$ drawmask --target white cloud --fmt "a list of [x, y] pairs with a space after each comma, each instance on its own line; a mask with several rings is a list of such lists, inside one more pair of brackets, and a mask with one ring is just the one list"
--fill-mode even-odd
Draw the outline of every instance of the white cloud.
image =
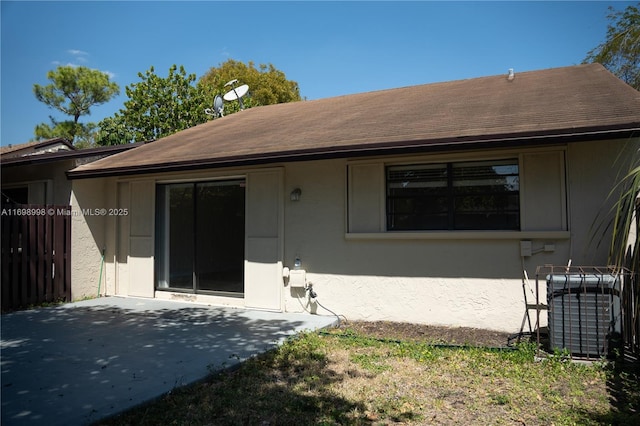
[[81, 50], [74, 49], [70, 49], [66, 52], [74, 56], [79, 57], [85, 57], [89, 55], [89, 53]]
[[81, 50], [75, 49], [70, 49], [66, 51], [68, 52], [67, 53], [73, 56], [75, 61], [82, 63], [86, 63], [88, 61], [89, 53]]

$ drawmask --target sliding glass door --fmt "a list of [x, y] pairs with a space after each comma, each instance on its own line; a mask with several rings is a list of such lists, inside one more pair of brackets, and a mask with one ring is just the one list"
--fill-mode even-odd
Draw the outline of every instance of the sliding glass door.
[[231, 296], [242, 296], [244, 292], [245, 193], [245, 180], [234, 180], [168, 184], [157, 185], [156, 240], [156, 289], [167, 290], [219, 294]]

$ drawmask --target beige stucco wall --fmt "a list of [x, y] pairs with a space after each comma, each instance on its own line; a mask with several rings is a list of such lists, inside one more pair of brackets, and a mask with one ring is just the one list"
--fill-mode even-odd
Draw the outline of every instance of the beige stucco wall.
[[[107, 193], [104, 178], [94, 180], [82, 180], [73, 182], [73, 190], [71, 200], [72, 211], [71, 248], [71, 265], [72, 301], [84, 298], [97, 296], [100, 282], [100, 274], [102, 258], [102, 250], [105, 246], [105, 216], [96, 210], [107, 207], [105, 194]], [[104, 280], [100, 284], [105, 285]]]
[[[607, 210], [607, 196], [621, 166], [616, 163], [621, 142], [605, 141], [514, 151], [521, 159], [523, 232], [388, 233], [380, 232], [346, 232], [354, 220], [344, 211], [352, 196], [346, 194], [348, 166], [359, 162], [340, 160], [288, 164], [286, 168], [286, 187], [288, 191], [296, 187], [302, 188], [302, 201], [287, 204], [285, 227], [285, 265], [292, 266], [294, 258], [299, 256], [321, 304], [351, 319], [406, 321], [457, 326], [480, 327], [515, 332], [519, 330], [524, 314], [523, 278], [525, 269], [530, 280], [525, 287], [529, 303], [535, 302], [536, 269], [544, 265], [606, 265], [606, 241], [598, 245], [599, 236], [593, 232], [597, 213]], [[328, 312], [310, 302], [303, 290], [291, 286], [285, 290], [286, 310]], [[429, 156], [434, 161], [457, 161], [487, 154], [464, 153]], [[532, 256], [521, 257], [520, 244], [522, 240], [531, 241]], [[359, 194], [362, 199], [384, 201], [384, 194]], [[404, 162], [406, 158], [382, 158], [381, 173], [385, 164]], [[539, 283], [541, 302], [545, 302], [546, 290], [543, 275]], [[362, 163], [374, 170], [377, 159], [368, 158]], [[568, 190], [558, 191], [558, 183], [569, 183]], [[509, 155], [509, 151], [497, 151], [487, 155]], [[373, 204], [370, 215], [377, 215], [379, 209]], [[558, 159], [567, 166], [559, 169]]]
[[[299, 202], [288, 202], [285, 223], [285, 265], [292, 267], [294, 258], [299, 256], [321, 304], [350, 319], [404, 321], [518, 331], [524, 312], [520, 247], [521, 233], [510, 233], [508, 237], [493, 233], [458, 233], [454, 239], [450, 233], [391, 235], [383, 233], [347, 234], [345, 205], [347, 201], [346, 188], [347, 160], [334, 160], [291, 164], [286, 167], [286, 189], [301, 187], [303, 196]], [[535, 248], [554, 242], [555, 252], [535, 254], [536, 259], [524, 259], [531, 278], [531, 287], [535, 286], [535, 265], [556, 261], [567, 262], [568, 242], [564, 239], [549, 239], [543, 233], [536, 239], [534, 233], [527, 233], [526, 239], [531, 240]], [[296, 287], [287, 287], [285, 291], [285, 309], [292, 311], [309, 310], [328, 315], [328, 311], [308, 302], [307, 294]]]
[[[616, 176], [619, 142], [585, 142], [539, 149], [480, 153], [441, 154], [437, 156], [323, 160], [273, 165], [283, 167], [282, 223], [281, 266], [293, 267], [294, 259], [299, 257], [322, 305], [349, 319], [385, 320], [486, 328], [514, 332], [519, 330], [524, 315], [523, 268], [528, 272], [531, 288], [535, 287], [536, 267], [545, 264], [565, 265], [571, 259], [573, 265], [602, 265], [606, 260], [606, 244], [592, 245], [592, 226]], [[525, 223], [522, 232], [387, 233], [368, 229], [380, 222], [381, 208], [370, 210], [376, 218], [361, 229], [349, 229], [354, 213], [347, 212], [354, 189], [349, 193], [349, 169], [360, 162], [386, 164], [415, 160], [454, 161], [493, 156], [517, 156], [526, 170], [521, 171]], [[128, 258], [124, 253], [128, 248], [123, 236], [133, 216], [121, 219], [74, 216], [73, 277], [74, 294], [89, 294], [95, 289], [100, 265], [100, 247], [106, 247], [105, 280], [108, 294], [127, 294], [130, 284], [125, 277], [133, 276]], [[74, 205], [107, 208], [122, 207], [132, 202], [126, 194], [131, 182], [139, 180], [193, 180], [246, 175], [261, 168], [248, 168], [74, 181]], [[282, 309], [330, 314], [315, 303], [309, 303], [306, 291], [282, 281]], [[359, 194], [366, 202], [384, 202], [384, 185], [363, 185], [357, 191], [375, 187], [383, 193]], [[217, 297], [188, 296], [189, 300], [225, 305], [228, 301]], [[530, 241], [534, 254], [521, 257], [520, 244], [522, 240]], [[302, 194], [300, 201], [290, 201], [289, 192], [300, 187]], [[552, 183], [558, 180], [567, 183], [567, 190], [559, 191]], [[155, 297], [171, 298], [171, 294], [156, 292]], [[247, 221], [256, 211], [247, 211]], [[541, 282], [542, 302], [546, 293]], [[528, 189], [534, 198], [523, 195]], [[535, 296], [529, 292], [529, 303]]]

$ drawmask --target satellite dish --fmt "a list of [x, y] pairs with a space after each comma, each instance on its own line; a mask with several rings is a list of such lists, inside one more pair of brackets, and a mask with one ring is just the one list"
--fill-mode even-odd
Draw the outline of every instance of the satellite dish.
[[241, 99], [244, 95], [245, 96], [248, 91], [249, 87], [246, 83], [236, 88], [234, 88], [228, 92], [223, 96], [224, 100], [228, 101], [232, 101], [237, 99]]
[[223, 116], [224, 104], [222, 97], [218, 95], [217, 94], [214, 100], [214, 109], [215, 113], [219, 116]]
[[223, 109], [224, 111], [224, 103], [222, 98], [218, 95], [216, 95], [214, 99], [214, 107], [213, 109], [209, 108], [206, 108], [204, 112], [208, 115], [211, 115], [216, 117], [220, 117], [224, 116]]
[[[232, 89], [223, 95], [223, 99], [227, 101], [232, 101], [237, 99], [239, 101], [241, 110], [244, 109], [242, 98], [247, 94], [249, 87], [246, 83], [240, 86]], [[226, 84], [233, 84], [233, 82], [237, 82], [237, 80], [233, 80]]]
[[224, 101], [229, 101], [238, 100], [241, 110], [245, 109], [241, 98], [248, 94], [249, 86], [246, 84], [236, 87], [233, 86], [238, 82], [237, 78], [225, 83], [224, 87], [231, 86], [231, 89], [221, 97], [220, 95], [216, 95], [214, 99], [214, 109], [208, 108], [204, 110], [205, 114], [220, 117], [224, 116], [223, 112], [224, 108]]

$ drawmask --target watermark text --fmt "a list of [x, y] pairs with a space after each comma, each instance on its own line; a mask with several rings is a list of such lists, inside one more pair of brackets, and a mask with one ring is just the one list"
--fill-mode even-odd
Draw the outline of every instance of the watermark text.
[[16, 207], [14, 208], [3, 208], [1, 212], [1, 216], [128, 216], [130, 211], [126, 208], [98, 208], [72, 209], [56, 207], [44, 207], [40, 208], [26, 207]]

